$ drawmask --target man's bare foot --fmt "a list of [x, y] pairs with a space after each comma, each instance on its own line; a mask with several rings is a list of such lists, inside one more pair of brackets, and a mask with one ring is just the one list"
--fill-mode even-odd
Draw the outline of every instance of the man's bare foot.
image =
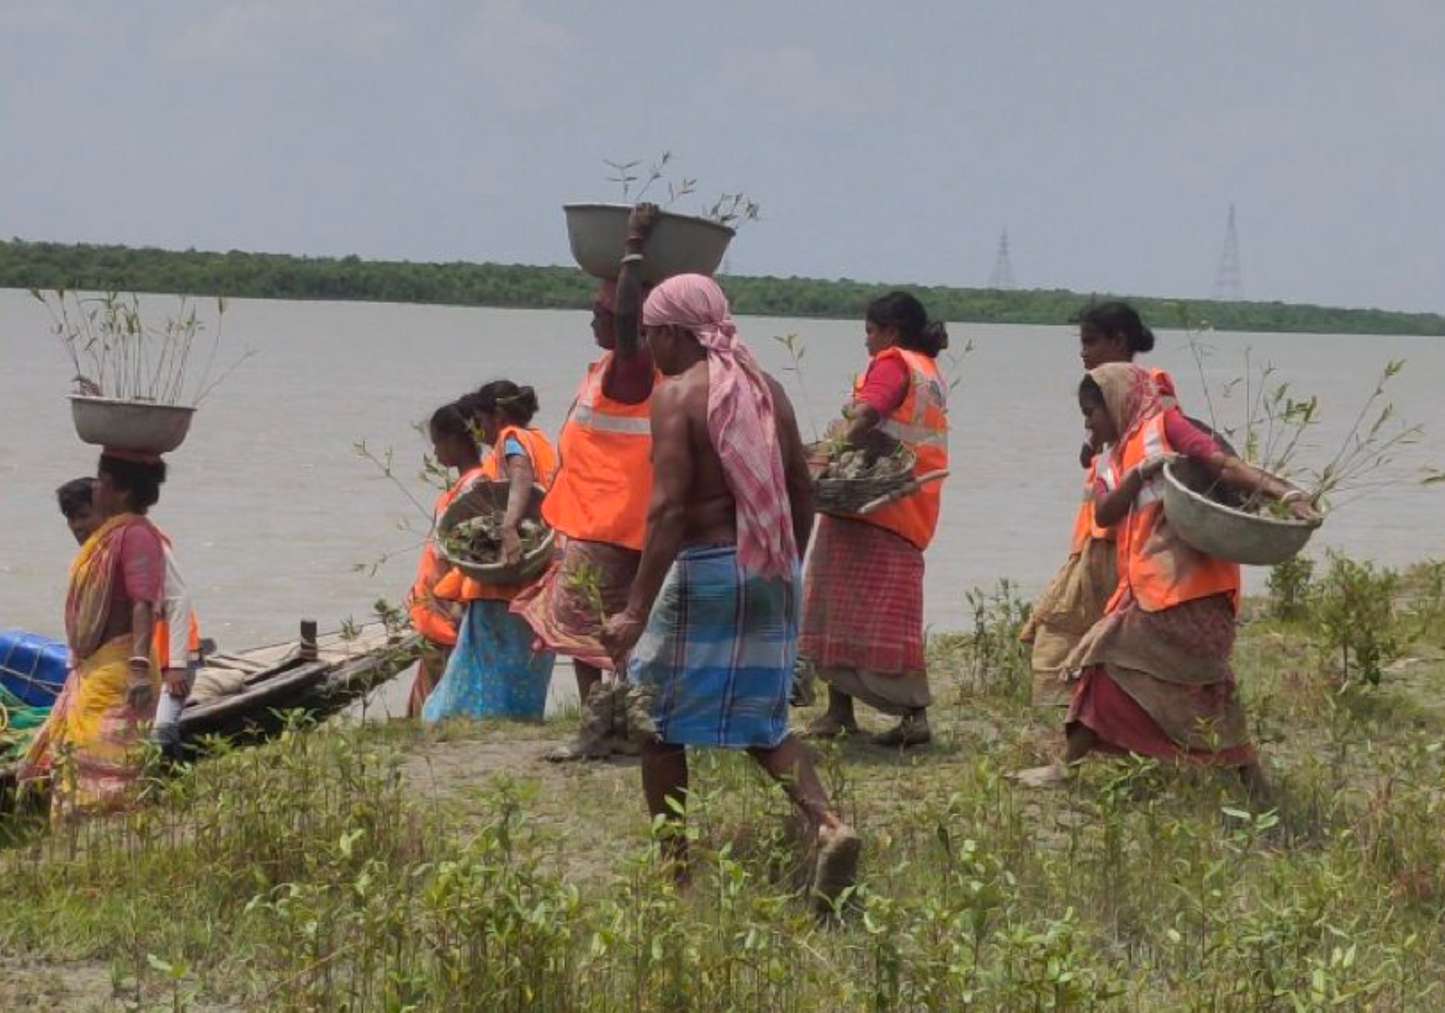
[[814, 905], [821, 915], [835, 912], [838, 899], [855, 882], [859, 855], [861, 850], [861, 840], [851, 827], [841, 823], [835, 826], [820, 826], [817, 837], [817, 855], [812, 886]]
[[803, 738], [818, 739], [835, 738], [844, 735], [861, 735], [861, 728], [853, 721], [847, 722], [841, 721], [830, 714], [825, 713], [808, 724], [802, 734]]
[[1033, 788], [1053, 788], [1060, 787], [1067, 783], [1069, 775], [1068, 768], [1059, 762], [1049, 765], [1022, 770], [1012, 773], [1010, 777], [1025, 786]]

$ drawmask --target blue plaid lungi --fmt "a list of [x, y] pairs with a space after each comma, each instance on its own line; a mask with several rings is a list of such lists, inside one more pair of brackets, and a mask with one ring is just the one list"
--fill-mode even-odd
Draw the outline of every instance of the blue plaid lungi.
[[802, 582], [795, 571], [792, 581], [746, 575], [738, 563], [734, 546], [683, 549], [674, 562], [652, 610], [645, 631], [629, 657], [630, 681], [651, 691], [653, 715], [661, 740], [672, 744], [737, 748], [777, 746], [788, 733], [788, 698], [797, 654]]

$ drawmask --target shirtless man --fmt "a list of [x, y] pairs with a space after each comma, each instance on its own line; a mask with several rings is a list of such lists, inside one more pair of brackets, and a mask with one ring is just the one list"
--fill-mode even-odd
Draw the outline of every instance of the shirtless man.
[[[813, 525], [811, 481], [793, 410], [780, 385], [761, 371], [735, 332], [722, 291], [709, 278], [688, 274], [664, 281], [649, 297], [642, 313], [645, 333], [655, 364], [668, 379], [652, 395], [653, 489], [642, 558], [624, 610], [608, 622], [602, 637], [620, 664], [630, 651], [626, 670], [648, 707], [656, 736], [643, 747], [643, 786], [651, 814], [679, 822], [688, 784], [686, 745], [744, 749], [783, 786], [807, 821], [816, 842], [813, 894], [825, 911], [853, 881], [860, 841], [833, 809], [808, 753], [787, 728], [787, 700], [796, 656], [801, 585], [799, 564]], [[666, 846], [685, 878], [685, 835], [673, 833]]]

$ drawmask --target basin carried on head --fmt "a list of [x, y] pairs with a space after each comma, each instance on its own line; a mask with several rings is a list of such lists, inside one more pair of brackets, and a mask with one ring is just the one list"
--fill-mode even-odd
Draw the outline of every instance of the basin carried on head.
[[1266, 517], [1242, 511], [1218, 502], [1207, 495], [1213, 479], [1198, 465], [1182, 458], [1166, 465], [1163, 470], [1163, 504], [1166, 518], [1178, 536], [1195, 549], [1222, 559], [1249, 565], [1275, 565], [1286, 561], [1299, 553], [1322, 522]]
[[76, 394], [70, 397], [73, 419], [77, 434], [86, 443], [151, 454], [165, 454], [178, 448], [186, 437], [195, 411], [195, 407]]
[[[735, 229], [715, 221], [663, 211], [659, 216], [645, 246], [645, 257], [640, 266], [644, 282], [656, 283], [678, 274], [712, 275], [721, 264]], [[624, 249], [631, 204], [575, 203], [564, 205], [571, 252], [581, 268], [595, 278], [617, 278]]]

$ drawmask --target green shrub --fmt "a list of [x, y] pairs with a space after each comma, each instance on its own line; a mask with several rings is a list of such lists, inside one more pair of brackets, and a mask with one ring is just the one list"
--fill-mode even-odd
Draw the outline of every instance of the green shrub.
[[1398, 573], [1390, 568], [1377, 569], [1373, 563], [1356, 561], [1342, 554], [1330, 552], [1328, 568], [1320, 583], [1315, 611], [1317, 628], [1324, 648], [1329, 655], [1338, 656], [1342, 680], [1362, 679], [1373, 685], [1380, 683], [1383, 666], [1398, 657], [1402, 646], [1397, 624], [1395, 598], [1401, 582]]
[[1277, 619], [1288, 622], [1298, 622], [1308, 615], [1310, 597], [1313, 590], [1314, 560], [1301, 555], [1271, 568], [1267, 584], [1270, 600], [1270, 612]]

